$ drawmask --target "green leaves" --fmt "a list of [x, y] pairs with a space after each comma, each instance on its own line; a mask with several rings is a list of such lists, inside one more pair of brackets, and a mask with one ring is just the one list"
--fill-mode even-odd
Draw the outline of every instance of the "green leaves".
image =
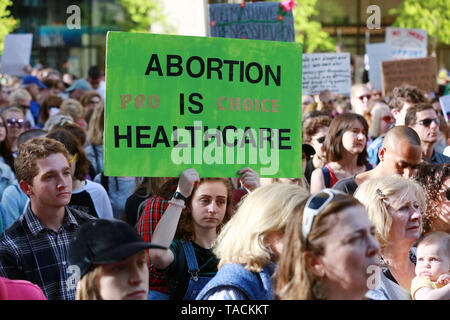
[[15, 19], [11, 15], [10, 11], [7, 8], [12, 5], [12, 1], [8, 0], [0, 0], [0, 54], [3, 50], [4, 41], [4, 37], [16, 28], [19, 24], [19, 20]]

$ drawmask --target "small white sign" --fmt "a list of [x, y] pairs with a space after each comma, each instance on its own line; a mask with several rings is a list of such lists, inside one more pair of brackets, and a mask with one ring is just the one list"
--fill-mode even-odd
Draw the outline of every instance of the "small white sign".
[[387, 27], [385, 41], [391, 44], [393, 57], [395, 59], [405, 59], [420, 58], [427, 57], [427, 46], [428, 42], [427, 31], [422, 29], [409, 29], [403, 28]]
[[366, 44], [366, 52], [368, 56], [369, 62], [369, 79], [371, 83], [374, 90], [382, 90], [381, 71], [381, 62], [386, 61], [393, 60], [392, 47], [390, 43], [375, 43], [373, 44]]
[[32, 45], [32, 34], [9, 34], [5, 36], [4, 43], [4, 48], [1, 63], [0, 72], [6, 74], [17, 76], [24, 76], [28, 74], [24, 71], [24, 67], [30, 64], [30, 60]]
[[448, 122], [450, 117], [450, 95], [446, 95], [439, 98], [440, 104], [446, 121]]
[[351, 84], [350, 53], [325, 53], [303, 54], [302, 59], [302, 95], [312, 95], [317, 94], [326, 89], [333, 93], [338, 93], [347, 95], [350, 94]]

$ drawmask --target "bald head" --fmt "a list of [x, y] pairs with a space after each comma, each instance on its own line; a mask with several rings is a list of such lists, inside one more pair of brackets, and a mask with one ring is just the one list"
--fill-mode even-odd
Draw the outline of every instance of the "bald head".
[[387, 175], [398, 174], [402, 175], [407, 178], [411, 177], [411, 176], [421, 162], [422, 158], [422, 152], [420, 138], [414, 130], [406, 126], [396, 126], [388, 131], [384, 139], [382, 147], [379, 151], [380, 165], [381, 165], [383, 174]]
[[401, 141], [405, 143], [405, 141], [414, 146], [419, 146], [420, 148], [421, 143], [420, 139], [416, 131], [407, 126], [395, 126], [388, 131], [383, 141], [383, 147], [394, 146], [392, 147], [398, 146]]

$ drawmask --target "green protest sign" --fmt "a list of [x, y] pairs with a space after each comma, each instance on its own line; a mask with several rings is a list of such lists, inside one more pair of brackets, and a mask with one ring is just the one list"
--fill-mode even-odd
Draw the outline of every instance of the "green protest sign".
[[178, 176], [186, 168], [195, 168], [201, 177], [236, 177], [239, 170], [246, 166], [253, 168], [262, 177], [301, 177], [301, 118], [300, 114], [302, 49], [300, 44], [270, 41], [180, 36], [118, 32], [108, 32], [107, 39], [105, 117], [104, 146], [104, 166], [106, 175], [119, 176]]

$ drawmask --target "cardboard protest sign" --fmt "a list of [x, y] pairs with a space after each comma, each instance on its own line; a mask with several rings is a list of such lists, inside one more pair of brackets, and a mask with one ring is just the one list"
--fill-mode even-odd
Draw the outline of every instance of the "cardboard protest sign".
[[427, 31], [422, 29], [411, 29], [391, 27], [387, 27], [385, 39], [386, 43], [390, 43], [392, 47], [392, 54], [394, 59], [407, 59], [427, 57]]
[[294, 42], [295, 38], [292, 10], [290, 11], [283, 10], [279, 2], [259, 2], [255, 3], [227, 4], [211, 4], [209, 7], [211, 37], [239, 38]]
[[317, 53], [313, 54], [303, 54], [302, 59], [303, 59], [302, 66], [303, 71], [302, 76], [302, 93], [309, 95], [318, 94], [322, 91], [327, 89], [334, 93], [349, 94], [351, 87], [350, 53]]
[[186, 168], [195, 168], [201, 177], [236, 177], [239, 170], [250, 165], [261, 177], [301, 177], [301, 99], [301, 56], [302, 48], [300, 44], [282, 42], [118, 32], [108, 32], [107, 39], [104, 162], [105, 174], [115, 176], [178, 176]]
[[436, 57], [429, 57], [427, 58], [386, 61], [381, 62], [382, 76], [382, 92], [384, 96], [389, 95], [395, 87], [407, 84], [415, 86], [427, 92], [437, 92], [437, 85], [436, 81], [437, 73]]
[[446, 95], [439, 98], [440, 103], [443, 114], [446, 121], [447, 122], [449, 121], [450, 115], [450, 95]]
[[368, 56], [369, 62], [369, 70], [368, 72], [370, 81], [374, 90], [381, 90], [382, 86], [381, 75], [381, 61], [388, 61], [393, 60], [392, 49], [391, 45], [388, 43], [376, 43], [374, 44], [366, 44], [366, 52]]
[[2, 55], [0, 72], [6, 74], [22, 77], [28, 74], [24, 71], [24, 67], [30, 64], [30, 60], [32, 45], [32, 34], [9, 34], [5, 36], [4, 43], [3, 55]]

